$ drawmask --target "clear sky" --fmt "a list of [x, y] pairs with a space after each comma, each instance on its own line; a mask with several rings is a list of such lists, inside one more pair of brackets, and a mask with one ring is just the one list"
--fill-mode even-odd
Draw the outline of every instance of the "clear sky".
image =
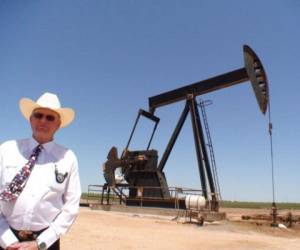
[[[58, 94], [63, 106], [75, 108], [77, 116], [74, 123], [58, 132], [56, 138], [57, 142], [71, 148], [76, 154], [79, 160], [82, 188], [86, 192], [88, 184], [104, 184], [101, 166], [113, 144], [118, 147], [120, 153], [125, 146], [139, 108], [148, 109], [148, 97], [243, 67], [243, 44], [249, 44], [259, 56], [263, 63], [269, 79], [273, 128], [275, 179], [276, 197], [277, 201], [300, 202], [299, 183], [300, 177], [299, 88], [300, 78], [299, 61], [300, 55], [299, 44], [300, 2], [295, 0], [267, 1], [237, 1], [123, 0], [73, 0], [29, 1], [0, 0], [0, 104], [1, 108], [0, 141], [31, 136], [30, 128], [19, 111], [18, 104], [20, 98], [27, 97], [35, 100], [46, 91]], [[250, 83], [246, 82], [238, 85], [199, 97], [214, 102], [206, 108], [214, 147], [222, 196], [226, 200], [270, 201], [272, 197], [270, 147], [268, 133], [268, 119], [260, 113]], [[168, 185], [201, 188], [190, 121], [189, 117], [165, 168]], [[158, 150], [161, 156], [185, 103], [178, 103], [158, 109], [156, 113], [161, 119], [152, 147]], [[143, 119], [130, 149], [144, 149], [150, 132], [148, 123]]]

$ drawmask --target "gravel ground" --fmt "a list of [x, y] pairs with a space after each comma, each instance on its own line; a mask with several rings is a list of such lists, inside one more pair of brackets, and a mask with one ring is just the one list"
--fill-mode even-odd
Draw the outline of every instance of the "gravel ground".
[[228, 249], [232, 250], [239, 249], [270, 249], [274, 250], [291, 249], [300, 249], [300, 230], [296, 227], [292, 229], [273, 228], [259, 224], [241, 221], [240, 218], [241, 214], [269, 213], [269, 211], [245, 209], [223, 209], [227, 214], [227, 220], [211, 223], [206, 223], [201, 227], [193, 223], [184, 223], [184, 218], [177, 221], [172, 216], [165, 216], [95, 210], [88, 208], [81, 208], [79, 216], [69, 232], [61, 238], [62, 250], [85, 250], [83, 249], [92, 250], [111, 249], [115, 250], [166, 249], [199, 249], [203, 250], [208, 249]]

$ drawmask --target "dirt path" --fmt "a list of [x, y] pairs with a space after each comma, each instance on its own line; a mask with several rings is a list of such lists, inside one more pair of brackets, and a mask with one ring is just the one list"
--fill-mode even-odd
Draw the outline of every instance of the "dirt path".
[[[225, 221], [217, 223], [207, 224], [202, 227], [192, 224], [184, 224], [173, 221], [171, 217], [112, 212], [108, 212], [86, 208], [81, 208], [80, 214], [69, 233], [62, 238], [62, 250], [85, 250], [83, 249], [92, 250], [111, 249], [115, 250], [166, 249], [199, 249], [203, 250], [208, 249], [270, 249], [274, 250], [291, 249], [300, 249], [300, 233], [293, 230], [274, 228], [263, 228], [245, 223], [241, 223]], [[229, 216], [234, 216], [242, 211], [229, 210]]]

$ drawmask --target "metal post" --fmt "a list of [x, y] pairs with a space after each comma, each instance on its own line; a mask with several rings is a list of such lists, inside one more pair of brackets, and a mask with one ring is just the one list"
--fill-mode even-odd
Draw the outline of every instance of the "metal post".
[[128, 148], [132, 138], [138, 122], [141, 114], [139, 112], [135, 122], [134, 126], [131, 133], [127, 144], [124, 151], [123, 152], [121, 158], [122, 158], [125, 151], [127, 151]]
[[107, 205], [109, 205], [109, 201], [110, 197], [109, 198], [110, 194], [110, 187], [108, 185], [107, 196]]
[[[200, 120], [200, 117], [196, 102], [195, 97], [193, 97], [187, 102], [189, 102], [191, 114], [192, 122], [193, 126], [195, 143], [197, 152], [198, 164], [200, 166], [199, 162], [203, 163], [202, 164], [202, 171], [200, 171], [200, 174], [204, 176], [201, 177], [201, 181], [205, 180], [205, 175], [204, 173], [206, 172], [210, 190], [212, 194], [212, 198], [214, 201], [215, 191], [215, 187], [213, 181], [212, 175], [205, 145], [204, 136]], [[205, 198], [207, 198], [207, 190], [205, 185]]]
[[104, 190], [108, 189], [107, 188], [107, 186], [105, 183], [104, 186], [102, 188], [101, 203], [102, 206], [103, 204], [104, 194]]
[[186, 104], [178, 122], [171, 137], [163, 155], [158, 167], [159, 170], [162, 171], [166, 163], [171, 152], [179, 134], [185, 121], [189, 111], [189, 107], [187, 103]]
[[205, 188], [204, 195], [206, 199], [208, 198], [205, 174], [203, 173], [206, 173], [206, 177], [207, 177], [212, 199], [212, 210], [218, 210], [218, 203], [216, 197], [215, 191], [215, 187], [211, 170], [207, 152], [206, 149], [206, 145], [204, 140], [204, 136], [200, 120], [200, 117], [196, 101], [194, 96], [191, 96], [190, 100], [188, 100], [190, 108], [193, 127], [194, 133], [194, 138], [196, 147], [198, 163], [199, 168], [201, 177], [201, 181], [205, 180]]
[[187, 100], [191, 113], [191, 118], [194, 136], [194, 140], [196, 149], [196, 152], [200, 177], [201, 184], [204, 197], [207, 199], [208, 198], [206, 180], [205, 172], [205, 168], [203, 160], [203, 152], [202, 148], [200, 131], [199, 126], [201, 127], [199, 117], [196, 116], [195, 107], [193, 104], [194, 98], [193, 96], [192, 98]]
[[157, 128], [158, 123], [156, 122], [151, 135], [148, 145], [146, 150], [149, 150], [153, 137]]

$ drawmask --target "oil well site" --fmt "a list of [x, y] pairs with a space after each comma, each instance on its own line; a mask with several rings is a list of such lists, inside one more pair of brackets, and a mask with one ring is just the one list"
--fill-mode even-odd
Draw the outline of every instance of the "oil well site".
[[292, 0], [282, 1], [152, 0], [65, 0], [39, 1], [1, 0], [0, 7], [1, 122], [0, 128], [0, 249], [128, 250], [300, 250], [300, 48], [300, 1]]
[[[88, 187], [88, 192], [81, 198], [81, 212], [77, 223], [83, 223], [81, 217], [88, 221], [86, 225], [80, 224], [80, 227], [93, 227], [94, 239], [99, 248], [82, 239], [83, 244], [91, 244], [88, 249], [108, 249], [110, 243], [114, 242], [115, 249], [165, 249], [169, 248], [178, 249], [297, 249], [300, 245], [300, 210], [295, 207], [285, 208], [276, 204], [276, 186], [274, 182], [272, 128], [270, 97], [269, 90], [272, 86], [268, 81], [266, 72], [261, 61], [256, 53], [248, 46], [244, 44], [243, 49], [244, 66], [240, 68], [203, 80], [174, 89], [148, 98], [148, 110], [139, 109], [125, 148], [119, 151], [117, 146], [112, 146], [100, 171], [106, 183], [91, 183]], [[211, 134], [205, 106], [210, 104], [210, 100], [202, 100], [201, 95], [231, 87], [242, 83], [251, 84], [256, 99], [260, 112], [268, 117], [268, 131], [270, 142], [271, 173], [270, 178], [272, 185], [272, 202], [262, 208], [258, 207], [230, 207], [227, 203], [222, 201], [222, 187], [219, 181], [218, 172]], [[174, 187], [168, 185], [168, 176], [163, 171], [184, 124], [189, 116], [192, 126], [195, 148], [199, 178], [199, 189], [187, 188], [178, 186]], [[161, 107], [174, 104], [178, 102], [186, 102], [163, 153], [150, 147], [159, 127], [160, 118], [154, 113]], [[141, 117], [147, 119], [153, 123], [153, 129], [147, 144], [142, 150], [131, 150], [131, 142]], [[72, 233], [64, 239], [67, 246], [72, 244]], [[102, 242], [97, 236], [97, 230], [101, 236]], [[74, 233], [80, 229], [75, 226]], [[99, 218], [99, 224], [94, 222]]]

